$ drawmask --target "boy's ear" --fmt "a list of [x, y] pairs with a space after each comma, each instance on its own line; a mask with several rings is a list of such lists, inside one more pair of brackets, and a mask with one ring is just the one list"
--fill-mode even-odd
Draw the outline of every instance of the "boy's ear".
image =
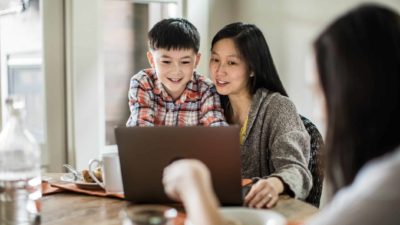
[[200, 61], [201, 55], [201, 53], [197, 53], [196, 56], [195, 63], [195, 67], [196, 69]]
[[149, 63], [152, 68], [155, 68], [154, 59], [153, 54], [149, 51], [147, 51], [147, 58]]

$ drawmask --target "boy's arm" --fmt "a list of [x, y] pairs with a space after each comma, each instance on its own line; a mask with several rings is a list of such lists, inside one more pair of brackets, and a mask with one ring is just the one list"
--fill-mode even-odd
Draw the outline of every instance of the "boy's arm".
[[154, 119], [155, 113], [153, 105], [154, 105], [154, 98], [150, 95], [149, 91], [142, 86], [138, 80], [132, 78], [128, 95], [129, 101], [129, 106], [131, 114], [125, 126], [154, 126]]
[[225, 120], [225, 119], [218, 94], [216, 93], [215, 89], [211, 88], [207, 90], [207, 91], [203, 96], [202, 101], [201, 99], [200, 115], [199, 124], [205, 126], [228, 126], [228, 125]]

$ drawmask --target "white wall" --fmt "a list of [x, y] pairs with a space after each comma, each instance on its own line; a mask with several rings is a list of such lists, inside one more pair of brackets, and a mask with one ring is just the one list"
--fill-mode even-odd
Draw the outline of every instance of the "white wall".
[[239, 9], [237, 4], [237, 0], [210, 0], [209, 9], [209, 33], [205, 35], [209, 36], [208, 37], [207, 50], [210, 51], [211, 44], [212, 38], [217, 32], [219, 30], [226, 25], [230, 23], [238, 21], [238, 13], [237, 13]]
[[197, 69], [198, 72], [204, 75], [208, 75], [208, 64], [209, 52], [207, 47], [208, 43], [207, 35], [209, 28], [209, 18], [203, 16], [209, 14], [209, 0], [187, 0], [186, 5], [186, 12], [183, 14], [186, 14], [186, 18], [196, 27], [201, 35], [200, 40], [200, 46], [199, 53], [201, 53], [201, 57], [200, 62]]
[[[266, 37], [268, 43], [280, 76], [290, 97], [294, 102], [299, 112], [306, 116], [316, 123], [322, 132], [325, 130], [318, 118], [313, 114], [314, 98], [309, 86], [306, 82], [304, 68], [306, 56], [311, 51], [311, 44], [321, 30], [336, 17], [344, 13], [351, 8], [363, 2], [368, 2], [361, 0], [338, 0], [334, 1], [306, 0], [299, 1], [293, 0], [236, 0], [238, 9], [237, 14], [238, 20], [249, 23], [254, 23], [261, 29]], [[376, 2], [390, 6], [400, 11], [400, 1], [396, 0], [376, 0], [371, 2]]]

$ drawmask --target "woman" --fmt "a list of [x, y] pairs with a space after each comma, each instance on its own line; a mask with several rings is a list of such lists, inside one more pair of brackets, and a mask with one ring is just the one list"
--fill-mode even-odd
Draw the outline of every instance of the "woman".
[[[335, 196], [328, 206], [312, 220], [305, 223], [311, 225], [321, 225], [340, 224], [345, 225], [368, 224], [383, 224], [392, 225], [399, 224], [400, 218], [399, 210], [400, 200], [400, 133], [398, 129], [400, 125], [400, 92], [398, 86], [400, 82], [400, 16], [392, 10], [376, 5], [363, 5], [342, 16], [327, 28], [315, 41], [314, 48], [317, 75], [323, 103], [321, 107], [327, 117], [327, 164], [328, 180], [333, 186]], [[178, 184], [185, 188], [200, 189], [193, 191], [204, 198], [203, 206], [214, 207], [215, 196], [203, 193], [212, 193], [212, 186], [203, 180], [209, 180], [207, 168], [192, 165], [200, 162], [186, 161], [179, 161], [164, 169], [164, 183], [170, 196], [181, 197], [186, 207], [191, 207], [190, 196], [180, 195], [185, 191], [174, 185]], [[188, 217], [196, 224], [220, 224], [221, 218], [219, 214], [209, 213], [205, 210], [199, 209]], [[205, 185], [194, 186], [194, 182], [190, 182], [186, 173], [178, 172], [178, 168], [198, 174], [204, 174], [197, 180]], [[168, 182], [172, 176], [178, 182]], [[209, 223], [200, 223], [203, 218]], [[217, 211], [217, 207], [214, 208], [207, 211]]]
[[262, 33], [255, 25], [239, 23], [233, 23], [222, 28], [214, 37], [212, 41], [210, 65], [211, 77], [221, 98], [227, 121], [232, 124], [239, 124], [241, 128], [241, 143], [242, 177], [247, 178], [261, 178], [253, 186], [245, 198], [245, 204], [251, 207], [261, 208], [266, 207], [270, 208], [279, 200], [279, 194], [285, 193], [301, 199], [306, 198], [312, 185], [312, 177], [307, 167], [309, 159], [310, 143], [309, 136], [299, 116], [293, 103], [289, 100], [277, 73], [266, 41]]
[[400, 122], [400, 15], [391, 10], [378, 5], [363, 5], [351, 11], [337, 20], [324, 31], [317, 39], [314, 44], [316, 68], [320, 90], [325, 98], [321, 101], [323, 110], [327, 116], [326, 153], [327, 178], [335, 196], [331, 203], [311, 224], [399, 224], [400, 218], [399, 210], [400, 200], [400, 134], [399, 130]]

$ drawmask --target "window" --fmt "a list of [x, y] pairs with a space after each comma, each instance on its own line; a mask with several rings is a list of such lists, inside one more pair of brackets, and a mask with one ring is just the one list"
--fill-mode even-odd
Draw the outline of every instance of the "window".
[[44, 95], [45, 84], [42, 69], [42, 45], [41, 18], [39, 8], [39, 0], [21, 1], [9, 0], [0, 4], [0, 63], [1, 69], [0, 74], [1, 98], [1, 102], [0, 106], [1, 116], [0, 120], [4, 122], [8, 116], [4, 106], [5, 98], [10, 95], [17, 94], [25, 97], [27, 114], [25, 120], [27, 128], [34, 136], [41, 147], [42, 153], [42, 166], [46, 167], [48, 163], [47, 154], [46, 118], [45, 113], [46, 105]]
[[43, 79], [41, 67], [41, 57], [37, 54], [25, 54], [11, 57], [7, 57], [7, 68], [8, 74], [7, 78], [8, 82], [8, 91], [7, 95], [12, 95], [16, 94], [25, 96], [27, 114], [25, 119], [27, 128], [34, 136], [39, 144], [44, 145], [46, 140], [45, 135], [45, 127], [44, 96]]

